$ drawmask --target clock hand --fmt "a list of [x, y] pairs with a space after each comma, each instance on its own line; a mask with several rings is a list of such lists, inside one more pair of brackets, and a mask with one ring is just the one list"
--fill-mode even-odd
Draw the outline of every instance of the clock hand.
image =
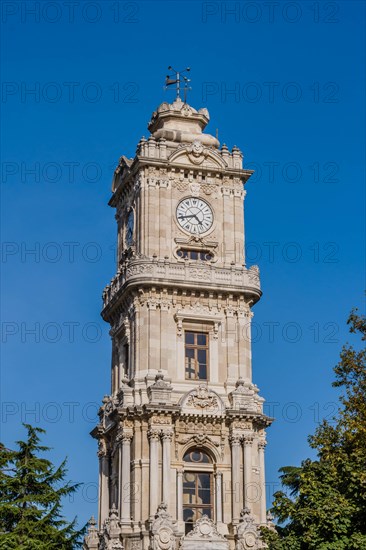
[[179, 216], [178, 219], [182, 219], [196, 217], [196, 215], [188, 215], [184, 216]]

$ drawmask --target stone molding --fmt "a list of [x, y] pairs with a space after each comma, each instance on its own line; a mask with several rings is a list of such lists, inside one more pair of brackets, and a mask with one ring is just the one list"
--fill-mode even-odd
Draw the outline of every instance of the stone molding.
[[185, 283], [191, 287], [193, 282], [198, 283], [202, 283], [206, 286], [220, 286], [221, 292], [225, 288], [242, 293], [245, 290], [258, 296], [261, 294], [259, 278], [259, 270], [257, 266], [251, 266], [248, 270], [244, 267], [221, 268], [210, 265], [201, 266], [188, 263], [180, 264], [166, 260], [160, 261], [138, 259], [129, 261], [112, 280], [110, 285], [105, 288], [103, 295], [104, 307], [110, 304], [111, 301], [127, 283], [132, 284], [139, 284], [148, 283], [153, 279], [158, 282], [165, 283], [169, 281], [173, 284], [181, 285]]

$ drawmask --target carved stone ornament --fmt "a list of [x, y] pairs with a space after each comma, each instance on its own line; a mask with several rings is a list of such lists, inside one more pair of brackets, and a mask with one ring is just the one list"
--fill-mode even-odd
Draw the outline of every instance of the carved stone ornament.
[[213, 441], [210, 437], [205, 434], [200, 433], [193, 436], [192, 436], [182, 439], [179, 440], [179, 444], [184, 445], [190, 442], [195, 443], [197, 447], [201, 447], [205, 444], [211, 444], [212, 446], [219, 447], [221, 443]]
[[187, 181], [181, 181], [177, 179], [174, 179], [172, 186], [178, 190], [179, 192], [183, 192], [187, 191], [189, 185]]
[[210, 391], [206, 385], [200, 385], [197, 389], [192, 392], [187, 401], [187, 405], [189, 405], [195, 408], [202, 409], [217, 409], [218, 403], [217, 397], [214, 393]]
[[259, 277], [260, 273], [259, 272], [259, 267], [256, 265], [252, 265], [248, 270], [248, 274], [249, 280], [253, 283], [259, 283]]
[[190, 184], [190, 189], [192, 197], [193, 196], [199, 196], [200, 190], [200, 184], [196, 182], [194, 182]]
[[84, 540], [83, 546], [83, 550], [97, 550], [99, 546], [99, 542], [100, 540], [98, 532], [96, 525], [96, 521], [93, 515], [89, 520], [88, 524], [87, 533]]
[[151, 531], [150, 538], [151, 542], [150, 546], [151, 550], [175, 550], [176, 542], [175, 532], [176, 528], [171, 516], [167, 510], [167, 506], [165, 503], [161, 503], [158, 508], [151, 526]]
[[262, 547], [259, 530], [255, 522], [255, 520], [248, 508], [241, 509], [240, 515], [239, 524], [237, 528], [237, 532], [235, 536], [236, 543], [235, 550], [256, 550]]
[[185, 414], [219, 416], [225, 413], [225, 404], [216, 392], [213, 391], [208, 388], [207, 384], [201, 384], [196, 388], [188, 392], [181, 398], [180, 402], [181, 412]]
[[120, 538], [121, 530], [119, 521], [118, 516], [118, 511], [114, 504], [109, 512], [109, 516], [104, 522], [102, 538], [100, 546], [100, 550], [123, 550], [123, 545]]
[[133, 540], [129, 540], [128, 550], [141, 550], [141, 540], [131, 539]]
[[236, 383], [236, 387], [234, 391], [229, 394], [229, 399], [231, 403], [233, 409], [242, 409], [248, 412], [257, 412], [258, 408], [257, 400], [256, 395], [257, 391], [254, 385], [246, 382], [240, 377]]
[[202, 163], [204, 161], [208, 154], [208, 150], [204, 148], [202, 144], [199, 140], [195, 140], [188, 149], [188, 156], [190, 161], [194, 164], [198, 165]]
[[162, 403], [164, 404], [171, 401], [171, 397], [172, 387], [168, 382], [164, 381], [164, 374], [160, 370], [155, 378], [155, 383], [151, 385], [148, 389], [148, 394], [150, 403]]
[[214, 523], [207, 515], [203, 515], [195, 524], [194, 528], [186, 536], [182, 537], [180, 545], [181, 550], [198, 550], [196, 549], [205, 550], [229, 550], [229, 543], [225, 537], [219, 533]]

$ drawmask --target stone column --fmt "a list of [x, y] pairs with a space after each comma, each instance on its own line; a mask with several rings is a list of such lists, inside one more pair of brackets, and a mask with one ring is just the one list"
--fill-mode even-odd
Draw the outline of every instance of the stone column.
[[98, 452], [99, 462], [99, 511], [98, 516], [99, 528], [102, 529], [105, 520], [108, 518], [110, 505], [109, 500], [109, 453], [107, 449], [107, 445], [105, 439], [99, 439], [99, 448]]
[[266, 497], [265, 474], [265, 468], [264, 451], [266, 444], [266, 440], [260, 440], [258, 443], [259, 465], [260, 473], [260, 499], [261, 497], [260, 504], [260, 523], [264, 525], [266, 524]]
[[230, 441], [231, 445], [232, 461], [232, 477], [231, 481], [232, 485], [232, 522], [236, 524], [239, 520], [240, 511], [241, 507], [240, 498], [240, 456], [241, 442], [239, 436], [231, 436]]
[[155, 430], [150, 430], [148, 433], [149, 443], [150, 441], [149, 466], [149, 515], [152, 520], [157, 510], [157, 507], [160, 502], [160, 496], [158, 482], [159, 473], [158, 468], [158, 452], [160, 439], [160, 435], [159, 431]]
[[243, 457], [244, 465], [244, 484], [243, 488], [244, 494], [244, 506], [248, 508], [251, 512], [253, 510], [251, 495], [250, 487], [252, 476], [251, 477], [252, 463], [252, 453], [253, 435], [244, 435], [244, 453]]
[[177, 503], [177, 521], [179, 522], [183, 522], [183, 470], [178, 468], [177, 473], [177, 497], [176, 495]]
[[120, 437], [119, 458], [119, 481], [120, 485], [119, 498], [119, 515], [122, 522], [129, 523], [131, 516], [131, 508], [130, 510], [131, 502], [131, 478], [130, 474], [131, 462], [131, 442], [133, 435], [130, 433], [122, 433]]
[[217, 472], [216, 475], [216, 523], [221, 523], [223, 522], [222, 509], [222, 472]]
[[170, 480], [171, 458], [171, 450], [172, 432], [164, 432], [162, 435], [162, 443], [163, 447], [162, 452], [163, 452], [162, 459], [162, 498], [163, 502], [167, 504], [169, 512], [170, 508]]

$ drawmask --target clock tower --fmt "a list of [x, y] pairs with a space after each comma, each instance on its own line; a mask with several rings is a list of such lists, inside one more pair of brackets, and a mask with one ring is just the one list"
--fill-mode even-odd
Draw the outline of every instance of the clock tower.
[[116, 275], [104, 290], [102, 318], [109, 323], [112, 342], [111, 393], [103, 399], [99, 423], [92, 432], [99, 445], [99, 498], [98, 527], [92, 519], [84, 545], [84, 549], [175, 550], [179, 544], [182, 549], [239, 550], [262, 548], [259, 527], [267, 524], [264, 450], [266, 445], [265, 430], [273, 420], [263, 414], [263, 399], [252, 379], [251, 332], [252, 307], [261, 297], [258, 267], [246, 267], [244, 251], [244, 186], [253, 172], [243, 168], [243, 155], [237, 147], [220, 146], [216, 137], [203, 132], [210, 119], [207, 109], [194, 109], [178, 97], [172, 104], [162, 103], [154, 113], [148, 126], [151, 136], [138, 142], [135, 158], [121, 157], [114, 174], [110, 204], [116, 211], [118, 248]]

